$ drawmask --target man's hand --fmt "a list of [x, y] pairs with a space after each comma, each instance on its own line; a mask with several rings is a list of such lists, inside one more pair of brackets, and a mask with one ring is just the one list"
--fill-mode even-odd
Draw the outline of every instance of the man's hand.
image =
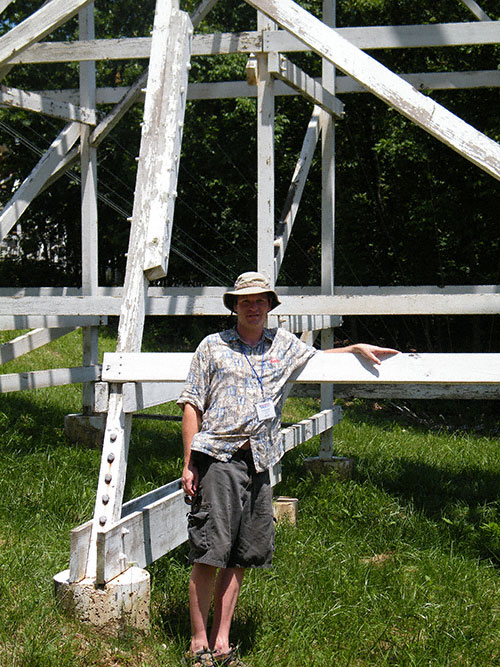
[[364, 343], [358, 343], [349, 346], [327, 350], [325, 352], [343, 353], [347, 352], [359, 354], [368, 360], [376, 364], [380, 365], [383, 361], [379, 358], [386, 355], [391, 355], [398, 354], [400, 351], [390, 348], [386, 348]]
[[198, 487], [198, 480], [199, 476], [197, 467], [190, 463], [184, 466], [182, 475], [181, 480], [183, 490], [186, 495], [193, 496], [195, 495]]

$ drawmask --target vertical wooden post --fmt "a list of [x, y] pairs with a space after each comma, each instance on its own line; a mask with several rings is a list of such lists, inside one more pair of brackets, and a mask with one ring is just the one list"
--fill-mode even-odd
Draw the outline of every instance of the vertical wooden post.
[[[335, 123], [331, 115], [322, 110], [321, 115], [322, 174], [322, 212], [321, 217], [322, 225], [321, 266], [321, 293], [329, 295], [334, 293], [334, 252], [335, 230]], [[335, 94], [335, 68], [333, 64], [323, 58], [322, 67], [322, 84], [330, 93]], [[321, 434], [319, 457], [324, 458], [331, 457], [333, 452], [333, 429], [331, 428]], [[323, 21], [333, 27], [335, 23], [336, 0], [323, 0]], [[321, 385], [321, 410], [332, 409], [334, 395], [333, 390], [333, 385]], [[332, 347], [334, 342], [333, 329], [321, 331], [321, 349], [327, 349]]]
[[[274, 161], [274, 113], [275, 109], [274, 92], [274, 81], [268, 70], [268, 53], [262, 53], [257, 56], [258, 64], [257, 105], [257, 177], [258, 183], [257, 206], [257, 237], [258, 241], [257, 256], [257, 269], [266, 275], [274, 286], [274, 194], [275, 184]], [[264, 15], [258, 12], [258, 30], [274, 29], [275, 24]]]
[[[98, 223], [97, 200], [97, 164], [96, 149], [90, 144], [91, 127], [87, 125], [82, 125], [80, 138], [81, 146], [82, 201], [81, 210], [81, 249], [82, 271], [82, 295], [97, 295], [98, 281], [98, 239], [97, 235]], [[80, 62], [80, 103], [83, 109], [96, 110], [96, 88], [95, 61]], [[98, 327], [83, 327], [83, 365], [96, 365], [98, 361]], [[91, 40], [95, 39], [94, 20], [94, 3], [91, 3], [79, 12], [79, 22], [80, 40]], [[94, 383], [84, 383], [82, 399], [83, 407], [83, 414], [91, 414], [94, 410]]]

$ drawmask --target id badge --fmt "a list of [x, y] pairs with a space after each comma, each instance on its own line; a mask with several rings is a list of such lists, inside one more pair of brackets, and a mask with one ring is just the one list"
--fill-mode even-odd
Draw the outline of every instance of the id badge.
[[276, 416], [276, 414], [273, 402], [270, 398], [256, 404], [257, 415], [260, 422], [272, 418]]

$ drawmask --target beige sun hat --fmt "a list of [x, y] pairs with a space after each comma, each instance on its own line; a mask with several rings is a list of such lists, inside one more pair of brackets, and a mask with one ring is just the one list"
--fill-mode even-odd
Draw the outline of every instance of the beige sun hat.
[[239, 296], [251, 294], [267, 293], [271, 295], [271, 310], [278, 306], [280, 302], [276, 293], [271, 287], [269, 280], [261, 273], [250, 271], [242, 274], [236, 279], [233, 290], [226, 292], [223, 296], [224, 305], [233, 312], [234, 308], [235, 298]]

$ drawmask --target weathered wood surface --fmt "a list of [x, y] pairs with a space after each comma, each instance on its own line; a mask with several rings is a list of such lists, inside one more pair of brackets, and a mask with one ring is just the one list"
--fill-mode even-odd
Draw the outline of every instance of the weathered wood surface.
[[[299, 371], [292, 376], [291, 381], [311, 383], [387, 383], [444, 384], [457, 383], [500, 384], [500, 354], [491, 353], [463, 354], [420, 354], [412, 353], [387, 356], [381, 364], [377, 365], [356, 354], [346, 353], [318, 353]], [[130, 354], [104, 353], [102, 368], [102, 380], [110, 382], [159, 382], [182, 382], [186, 379], [193, 353], [138, 353]]]
[[29, 352], [45, 345], [73, 331], [75, 327], [67, 328], [39, 328], [17, 337], [1, 345], [0, 346], [0, 364], [4, 364]]
[[298, 92], [304, 97], [320, 107], [337, 118], [342, 118], [344, 114], [344, 104], [324, 87], [321, 84], [318, 80], [312, 77], [295, 65], [282, 54], [274, 53], [269, 55], [269, 72], [286, 83]]
[[24, 329], [45, 328], [51, 329], [66, 328], [72, 329], [83, 326], [99, 326], [107, 324], [107, 316], [53, 316], [49, 315], [17, 316], [2, 315], [0, 318], [0, 330], [10, 330], [12, 331]]
[[[446, 109], [430, 98], [425, 96], [387, 68], [369, 56], [291, 0], [247, 0], [251, 5], [271, 18], [307, 44], [319, 55], [327, 59], [344, 72], [365, 86], [368, 90], [442, 142], [495, 178], [500, 180], [500, 145]], [[485, 22], [485, 26], [491, 25]]]
[[0, 37], [0, 64], [6, 63], [9, 59], [23, 51], [35, 42], [41, 39], [71, 18], [87, 5], [92, 0], [52, 0], [43, 5], [40, 9], [32, 14], [22, 22]]
[[2, 240], [17, 222], [30, 203], [40, 192], [45, 185], [48, 177], [58, 166], [63, 158], [80, 137], [80, 123], [69, 123], [62, 131], [54, 141], [27, 178], [23, 182], [3, 209], [0, 215], [0, 236]]
[[[443, 294], [439, 295], [411, 294], [403, 294], [371, 295], [367, 293], [363, 295], [343, 296], [338, 295], [330, 296], [309, 295], [299, 296], [280, 296], [282, 304], [272, 313], [277, 316], [302, 316], [304, 312], [312, 316], [317, 315], [339, 316], [354, 315], [433, 315], [499, 314], [500, 310], [500, 294]], [[97, 315], [119, 315], [124, 300], [117, 292], [117, 296], [13, 297], [0, 297], [0, 317], [4, 315], [12, 316], [43, 315], [47, 313], [54, 315], [78, 316]], [[227, 315], [228, 311], [224, 307], [220, 297], [183, 295], [185, 296], [148, 296], [145, 302], [144, 309], [145, 315]]]
[[15, 88], [7, 87], [2, 85], [0, 88], [0, 104], [15, 108], [20, 108], [69, 121], [73, 121], [91, 125], [96, 124], [96, 117], [95, 112], [87, 110], [73, 104], [60, 101], [45, 95]]
[[[97, 537], [97, 583], [105, 583], [134, 563], [140, 567], [144, 567], [185, 541], [187, 537], [187, 524], [186, 515], [190, 508], [184, 503], [184, 494], [178, 479], [137, 499], [130, 501], [123, 506], [122, 518], [113, 525], [99, 530]], [[337, 406], [335, 409], [321, 412], [288, 428], [282, 430], [285, 452], [332, 426], [340, 420], [341, 412]], [[80, 544], [88, 542], [88, 523], [79, 528]], [[75, 573], [78, 560], [75, 555]], [[279, 480], [279, 473], [272, 478]]]
[[193, 30], [188, 14], [181, 12], [166, 13], [161, 26], [156, 19], [149, 70], [148, 94], [144, 112], [139, 169], [137, 174], [136, 199], [139, 195], [140, 206], [134, 205], [133, 215], [143, 215], [147, 221], [145, 244], [144, 270], [149, 281], [164, 277], [167, 271], [177, 186], [177, 180], [180, 160], [190, 56], [190, 43]]
[[[359, 48], [364, 50], [472, 45], [481, 44], [495, 44], [500, 41], [498, 22], [491, 21], [401, 26], [377, 26], [342, 28], [335, 28], [336, 32]], [[82, 40], [71, 42], [49, 42], [34, 44], [20, 53], [16, 53], [8, 59], [9, 64], [50, 63], [95, 60], [149, 59], [151, 49], [151, 37], [146, 37], [132, 38], [100, 39], [89, 41]], [[271, 52], [303, 52], [311, 49], [305, 43], [284, 29], [270, 32], [251, 31], [238, 33], [197, 34], [193, 36], [192, 56], [198, 56], [237, 53], [255, 53], [265, 50]]]
[[85, 382], [91, 382], [100, 379], [100, 368], [96, 366], [91, 366], [85, 367], [64, 368], [56, 368], [48, 370], [33, 371], [13, 374], [6, 374], [0, 375], [0, 393], [4, 393], [18, 391], [36, 389]]

